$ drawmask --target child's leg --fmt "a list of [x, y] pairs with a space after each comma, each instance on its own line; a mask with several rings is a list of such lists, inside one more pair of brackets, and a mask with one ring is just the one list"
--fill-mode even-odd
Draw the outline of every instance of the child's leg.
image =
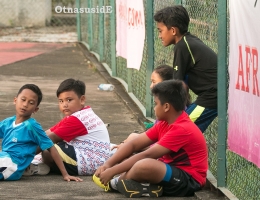
[[[154, 159], [146, 158], [135, 163], [131, 169], [127, 172], [123, 174], [120, 176], [120, 180], [125, 179], [130, 179], [134, 180], [138, 182], [143, 182], [154, 183], [154, 184], [158, 183], [162, 181], [166, 173], [166, 165], [162, 162]], [[156, 174], [155, 176], [151, 176], [151, 174]]]
[[[144, 159], [139, 161], [126, 173], [121, 175], [117, 184], [117, 189], [122, 193], [129, 197], [129, 195], [134, 195], [133, 190], [135, 193], [138, 188], [140, 193], [144, 194], [143, 190], [148, 190], [149, 196], [155, 195], [155, 197], [161, 194], [159, 185], [163, 187], [163, 194], [167, 196], [189, 196], [194, 195], [194, 192], [200, 190], [201, 187], [199, 183], [196, 181], [188, 174], [182, 170], [173, 166], [171, 166], [160, 161], [152, 159]], [[155, 185], [151, 185], [148, 187], [140, 183], [146, 183], [157, 184]], [[150, 175], [153, 174], [153, 176]]]
[[198, 126], [202, 133], [204, 132], [211, 123], [217, 116], [217, 109], [215, 109], [205, 108], [195, 104], [196, 103], [192, 103], [191, 105], [187, 107], [186, 112], [189, 116], [192, 121]]
[[129, 135], [125, 141], [123, 142], [126, 142], [134, 139], [141, 134], [138, 133], [133, 133], [129, 134]]
[[[154, 197], [158, 197], [162, 195], [163, 191], [163, 190], [162, 186], [158, 185], [164, 178], [167, 173], [167, 169], [166, 165], [162, 162], [154, 159], [144, 159], [139, 161], [129, 170], [129, 171], [124, 174], [121, 175], [118, 182], [116, 186], [118, 191], [123, 194], [127, 197], [133, 198], [134, 197], [136, 198], [144, 196]], [[112, 184], [113, 180], [111, 180], [110, 183], [112, 187]], [[151, 174], [155, 174], [152, 177]]]
[[48, 150], [44, 150], [43, 152], [42, 150], [42, 161], [49, 166], [52, 166], [54, 162], [54, 161], [49, 151]]
[[[78, 171], [76, 154], [74, 148], [70, 145], [69, 145], [65, 142], [60, 142], [57, 144], [55, 144], [55, 148], [56, 148], [63, 161], [65, 167], [69, 175], [78, 175]], [[50, 151], [43, 151], [42, 154], [43, 162], [50, 166], [52, 172], [60, 174], [60, 171], [56, 164], [53, 160], [49, 152]]]
[[[119, 176], [116, 177], [109, 182], [108, 186], [103, 185], [100, 181], [99, 178], [94, 175], [93, 177], [93, 181], [99, 186], [107, 191], [110, 191], [117, 190], [117, 183], [121, 181], [121, 180], [130, 179], [140, 182], [145, 183], [158, 183], [162, 181], [166, 173], [166, 168], [165, 164], [160, 161], [158, 161], [154, 159], [144, 159], [135, 163], [135, 164], [128, 172], [124, 173]], [[151, 174], [156, 174], [156, 176], [151, 176]]]
[[187, 173], [180, 169], [174, 166], [171, 166], [167, 164], [165, 164], [167, 168], [166, 173], [164, 179], [158, 184], [162, 185], [163, 189], [163, 194], [167, 196], [193, 196], [195, 192], [201, 189], [201, 188], [200, 184]]

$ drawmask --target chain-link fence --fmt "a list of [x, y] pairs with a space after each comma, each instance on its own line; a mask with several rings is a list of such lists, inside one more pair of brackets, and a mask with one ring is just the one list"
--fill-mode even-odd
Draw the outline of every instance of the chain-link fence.
[[13, 41], [27, 41], [50, 42], [73, 42], [77, 41], [76, 28], [76, 13], [73, 11], [76, 6], [76, 0], [26, 0], [20, 1], [0, 0], [0, 41], [4, 41], [8, 42]]
[[[152, 71], [148, 63], [148, 27], [152, 25], [147, 23], [146, 19], [146, 35], [142, 61], [140, 70], [128, 69], [126, 65], [126, 60], [120, 57], [113, 58], [113, 53], [116, 34], [114, 27], [116, 20], [115, 15], [107, 14], [91, 14], [81, 14], [81, 31], [82, 41], [88, 44], [91, 51], [94, 51], [101, 55], [101, 61], [108, 65], [109, 70], [113, 71], [112, 75], [117, 77], [124, 81], [128, 88], [135, 96], [145, 109], [149, 109], [149, 99], [146, 95], [151, 95], [147, 91], [147, 82], [150, 78], [148, 73]], [[190, 1], [186, 0], [179, 1], [175, 0], [153, 0], [153, 13], [164, 7], [180, 3], [186, 8], [190, 16], [190, 22], [189, 31], [198, 37], [202, 40], [218, 54], [218, 4], [219, 0], [194, 0]], [[260, 169], [237, 154], [230, 152], [227, 148], [226, 153], [226, 177], [222, 177], [226, 180], [226, 187], [235, 195], [240, 199], [253, 200], [260, 199]], [[218, 134], [217, 130], [218, 122], [216, 118], [204, 134], [207, 141], [209, 152], [209, 168], [213, 175], [217, 178], [219, 156], [217, 152], [218, 146]], [[166, 48], [161, 45], [155, 25], [153, 21], [154, 32], [153, 45], [154, 49], [153, 60], [154, 65], [152, 68], [161, 64], [165, 64], [172, 65], [173, 53], [173, 47]], [[88, 2], [81, 0], [81, 7], [95, 7], [102, 4], [112, 6], [115, 13], [115, 0], [89, 0]], [[148, 0], [143, 0], [144, 5], [145, 17], [148, 16], [147, 9], [147, 4]], [[219, 76], [219, 81], [229, 81], [223, 80]], [[115, 59], [115, 67], [113, 64], [113, 59]], [[194, 100], [196, 95], [192, 94]]]

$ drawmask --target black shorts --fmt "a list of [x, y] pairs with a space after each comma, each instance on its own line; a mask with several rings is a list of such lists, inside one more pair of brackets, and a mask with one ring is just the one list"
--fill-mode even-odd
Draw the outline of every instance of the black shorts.
[[[73, 146], [69, 145], [65, 142], [60, 142], [56, 144], [55, 145], [55, 146], [57, 150], [63, 161], [65, 167], [69, 175], [78, 175], [77, 160], [75, 151]], [[61, 173], [55, 162], [54, 162], [52, 166], [51, 167], [51, 171], [52, 173], [56, 173], [61, 174]]]
[[170, 182], [164, 181], [160, 182], [159, 185], [163, 186], [163, 195], [166, 196], [173, 196], [180, 197], [189, 196], [193, 196], [195, 192], [201, 189], [201, 188], [200, 184], [196, 181], [188, 174], [182, 170], [173, 166], [170, 166], [172, 170], [172, 175], [169, 181]]

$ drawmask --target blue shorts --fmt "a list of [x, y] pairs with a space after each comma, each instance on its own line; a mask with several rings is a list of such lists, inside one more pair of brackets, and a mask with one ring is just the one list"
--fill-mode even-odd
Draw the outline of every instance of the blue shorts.
[[206, 108], [198, 105], [194, 103], [193, 103], [189, 105], [185, 111], [189, 116], [192, 121], [198, 126], [202, 133], [204, 132], [211, 123], [217, 116], [218, 115], [217, 110], [217, 109]]

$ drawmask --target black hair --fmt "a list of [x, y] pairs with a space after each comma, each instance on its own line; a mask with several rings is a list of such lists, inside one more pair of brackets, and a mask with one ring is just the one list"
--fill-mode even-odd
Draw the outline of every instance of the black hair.
[[157, 67], [154, 70], [154, 72], [158, 73], [162, 79], [163, 81], [168, 80], [174, 79], [173, 78], [173, 67], [172, 67], [168, 65], [161, 65]]
[[83, 95], [85, 95], [85, 89], [86, 87], [84, 82], [79, 80], [76, 80], [72, 78], [68, 78], [70, 79], [67, 79], [60, 83], [60, 84], [56, 92], [57, 97], [59, 97], [60, 94], [67, 91], [74, 91], [76, 93], [79, 98]]
[[152, 94], [157, 97], [160, 101], [161, 105], [168, 103], [173, 106], [176, 111], [181, 111], [185, 109], [185, 107], [187, 100], [187, 93], [184, 86], [184, 82], [180, 80], [166, 80], [155, 85], [152, 89]]
[[24, 89], [28, 89], [34, 92], [38, 97], [37, 105], [38, 107], [41, 101], [42, 101], [42, 97], [43, 97], [42, 93], [40, 89], [37, 85], [33, 84], [26, 84], [22, 86], [19, 90], [17, 94], [17, 97]]
[[176, 6], [167, 7], [160, 10], [154, 15], [154, 19], [155, 21], [160, 23], [160, 22], [164, 23], [167, 28], [169, 29], [172, 27], [176, 27], [178, 28], [180, 33], [183, 34], [184, 34], [188, 31], [188, 27], [190, 20], [187, 10], [182, 6], [180, 5], [174, 5]]

